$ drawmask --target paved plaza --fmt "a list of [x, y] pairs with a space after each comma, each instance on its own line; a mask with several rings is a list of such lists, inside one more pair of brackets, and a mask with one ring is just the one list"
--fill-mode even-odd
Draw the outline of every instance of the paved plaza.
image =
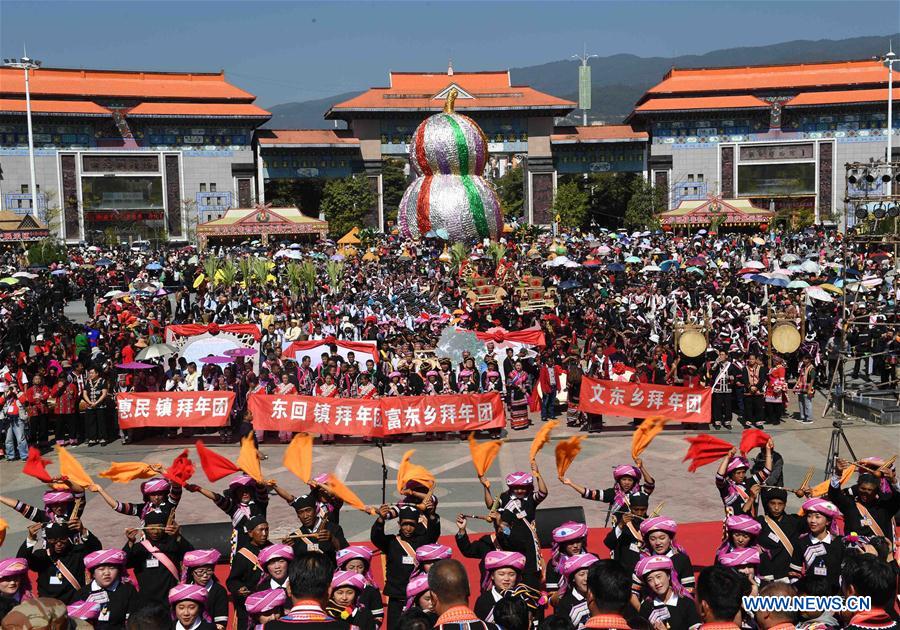
[[[663, 512], [681, 522], [713, 520], [721, 516], [721, 503], [713, 481], [716, 466], [711, 464], [692, 474], [681, 460], [688, 449], [684, 438], [700, 431], [667, 428], [642, 456], [645, 463], [658, 485], [651, 501], [651, 508], [664, 501]], [[384, 458], [388, 469], [387, 502], [397, 501], [396, 472], [405, 450], [416, 449], [413, 461], [431, 470], [438, 479], [439, 514], [442, 518], [442, 533], [454, 533], [456, 513], [482, 514], [487, 513], [466, 442], [457, 439], [396, 443], [384, 446]], [[140, 500], [139, 483], [113, 484], [97, 476], [110, 462], [141, 461], [167, 464], [187, 446], [198, 469], [192, 481], [219, 491], [227, 486], [227, 479], [210, 485], [200, 470], [192, 439], [165, 440], [159, 439], [127, 445], [116, 442], [106, 447], [76, 447], [71, 450], [94, 479], [120, 500]], [[768, 428], [785, 460], [785, 486], [796, 487], [810, 466], [815, 468], [814, 482], [821, 481], [832, 434], [834, 417], [821, 418], [827, 401], [817, 395], [814, 424], [804, 426], [789, 419], [778, 427]], [[369, 505], [382, 503], [382, 465], [380, 448], [370, 443], [314, 445], [313, 473], [333, 472]], [[610, 417], [605, 432], [588, 436], [567, 475], [574, 481], [590, 487], [609, 487], [613, 466], [630, 461], [631, 431], [627, 418]], [[585, 501], [557, 480], [553, 449], [556, 442], [578, 432], [565, 426], [561, 414], [561, 423], [537, 459], [549, 487], [549, 496], [541, 507], [584, 506], [589, 527], [602, 527], [606, 521], [607, 505]], [[849, 418], [844, 425], [844, 431], [857, 457], [888, 456], [900, 452], [900, 426], [883, 426]], [[501, 488], [503, 475], [527, 468], [531, 441], [541, 422], [535, 415], [532, 429], [507, 433], [504, 446], [488, 475], [495, 489]], [[124, 529], [134, 524], [134, 518], [114, 513], [99, 496], [89, 494], [83, 522], [109, 547], [124, 544]], [[0, 493], [38, 505], [44, 488], [36, 479], [21, 473], [21, 463], [0, 462]], [[186, 493], [177, 511], [177, 521], [182, 524], [222, 522], [228, 517], [201, 495]], [[303, 493], [305, 486], [281, 464], [285, 445], [266, 443], [259, 450], [269, 458], [262, 465], [264, 474], [295, 494]], [[268, 514], [274, 539], [294, 529], [297, 518], [285, 502], [273, 494]], [[340, 520], [349, 541], [368, 541], [371, 516], [346, 507]], [[8, 507], [0, 507], [0, 513], [10, 524], [5, 547], [13, 551], [24, 539], [28, 522]], [[239, 445], [220, 445], [218, 436], [206, 436], [206, 444], [232, 460], [237, 458]], [[73, 301], [66, 313], [75, 321], [84, 321], [83, 304]], [[731, 432], [720, 431], [715, 434], [738, 444], [741, 428], [736, 421]], [[487, 531], [485, 522], [469, 521], [471, 531]], [[791, 507], [799, 507], [799, 501], [791, 496]], [[791, 413], [797, 409], [791, 396]]]

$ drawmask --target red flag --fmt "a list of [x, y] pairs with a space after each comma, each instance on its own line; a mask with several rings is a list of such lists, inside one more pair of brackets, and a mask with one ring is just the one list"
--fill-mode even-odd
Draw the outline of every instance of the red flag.
[[32, 476], [45, 483], [49, 483], [53, 480], [46, 468], [46, 466], [52, 462], [42, 458], [39, 450], [34, 447], [29, 447], [28, 456], [22, 470], [23, 473]]
[[163, 476], [171, 482], [180, 486], [184, 486], [194, 474], [195, 470], [194, 464], [189, 458], [187, 448], [175, 458], [171, 466], [166, 469]]
[[760, 429], [750, 428], [743, 431], [739, 449], [741, 453], [746, 454], [751, 450], [758, 447], [761, 448], [765, 446], [771, 438], [771, 436]]
[[208, 479], [212, 482], [217, 481], [231, 474], [240, 472], [240, 468], [228, 459], [218, 454], [206, 447], [202, 440], [196, 441], [196, 448], [200, 461], [201, 466]]
[[693, 437], [685, 438], [691, 445], [682, 461], [692, 460], [688, 470], [692, 472], [696, 471], [698, 468], [719, 460], [731, 451], [732, 445], [724, 440], [707, 434], [703, 434]]

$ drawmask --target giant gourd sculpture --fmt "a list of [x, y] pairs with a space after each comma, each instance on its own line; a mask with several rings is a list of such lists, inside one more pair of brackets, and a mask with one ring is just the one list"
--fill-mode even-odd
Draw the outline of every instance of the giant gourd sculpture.
[[404, 237], [417, 239], [433, 233], [445, 232], [451, 242], [473, 243], [486, 238], [496, 240], [504, 224], [499, 201], [493, 188], [482, 175], [488, 159], [488, 143], [482, 130], [471, 118], [454, 112], [454, 104], [458, 93], [455, 88], [450, 91], [443, 112], [430, 116], [417, 127], [410, 148], [410, 165], [417, 177], [405, 191], [398, 210], [398, 228]]

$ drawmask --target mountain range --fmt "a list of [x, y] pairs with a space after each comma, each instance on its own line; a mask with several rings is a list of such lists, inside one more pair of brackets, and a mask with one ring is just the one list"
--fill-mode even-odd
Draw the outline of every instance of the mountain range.
[[[592, 78], [592, 107], [589, 113], [589, 120], [618, 123], [628, 114], [639, 97], [660, 80], [673, 67], [686, 68], [776, 64], [865, 59], [883, 55], [888, 41], [900, 39], [900, 33], [890, 36], [872, 36], [833, 40], [800, 40], [763, 46], [722, 49], [699, 55], [686, 55], [674, 57], [644, 57], [628, 54], [618, 54], [590, 59]], [[543, 64], [509, 69], [513, 85], [529, 85], [538, 90], [577, 102], [578, 60], [560, 60]], [[309, 101], [284, 103], [270, 107], [272, 119], [264, 126], [277, 129], [296, 128], [324, 129], [333, 127], [333, 122], [324, 119], [323, 115], [331, 105], [360, 94], [362, 90]], [[580, 110], [568, 116], [568, 122], [581, 122]]]

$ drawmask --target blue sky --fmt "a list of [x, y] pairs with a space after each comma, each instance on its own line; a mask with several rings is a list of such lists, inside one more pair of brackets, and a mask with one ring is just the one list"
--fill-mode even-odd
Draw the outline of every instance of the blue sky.
[[457, 70], [505, 69], [567, 58], [587, 44], [589, 52], [605, 55], [620, 53], [665, 57], [706, 52], [722, 48], [760, 45], [799, 39], [832, 39], [897, 32], [900, 21], [900, 2], [843, 2], [819, 0], [792, 2], [721, 1], [683, 2], [461, 2], [253, 2], [249, 1], [61, 2], [3, 0], [0, 4], [0, 51], [4, 57], [21, 54], [22, 41], [27, 42], [29, 54], [48, 66], [181, 71], [225, 71], [235, 83], [257, 95], [261, 106], [318, 98], [386, 83], [388, 70], [443, 70], [451, 57]]

